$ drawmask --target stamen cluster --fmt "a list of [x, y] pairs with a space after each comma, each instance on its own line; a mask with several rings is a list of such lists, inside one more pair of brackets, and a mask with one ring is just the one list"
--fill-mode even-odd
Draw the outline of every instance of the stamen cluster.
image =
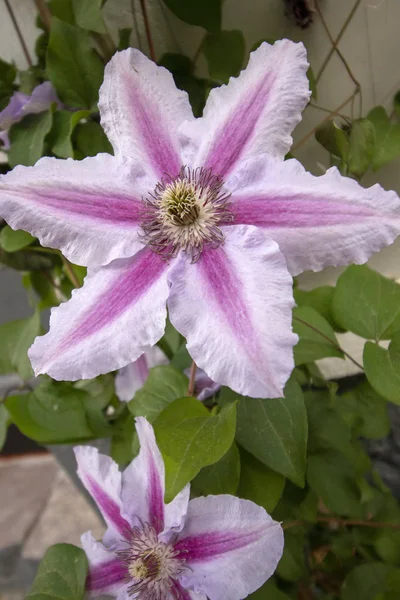
[[134, 527], [131, 531], [131, 535], [127, 549], [116, 552], [118, 557], [124, 564], [126, 568], [126, 581], [129, 585], [128, 593], [138, 600], [164, 600], [167, 596], [175, 578], [185, 570], [184, 560], [177, 558], [177, 554], [171, 545], [159, 541], [155, 529], [146, 523], [141, 527]]
[[150, 195], [143, 199], [144, 207], [142, 225], [145, 243], [156, 252], [160, 254], [167, 259], [176, 255], [180, 249], [191, 254], [192, 262], [196, 262], [200, 257], [205, 245], [217, 247], [224, 242], [224, 236], [220, 228], [221, 224], [228, 223], [233, 220], [233, 215], [230, 209], [229, 196], [223, 189], [223, 181], [219, 176], [213, 175], [211, 170], [202, 168], [191, 169], [183, 166], [178, 176], [161, 180]]

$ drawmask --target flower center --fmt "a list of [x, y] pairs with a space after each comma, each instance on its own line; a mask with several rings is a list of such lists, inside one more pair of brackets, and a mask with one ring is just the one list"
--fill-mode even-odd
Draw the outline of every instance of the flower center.
[[202, 168], [194, 169], [183, 167], [178, 176], [158, 183], [153, 193], [143, 200], [144, 205], [143, 218], [141, 225], [144, 232], [144, 240], [147, 245], [167, 259], [182, 250], [190, 254], [194, 263], [198, 260], [205, 246], [217, 247], [225, 240], [220, 225], [233, 221], [233, 215], [230, 209], [229, 195], [223, 191], [223, 180], [219, 177], [212, 174], [211, 170]]
[[169, 590], [174, 580], [184, 569], [184, 560], [176, 558], [176, 554], [172, 546], [159, 541], [156, 531], [146, 523], [142, 528], [136, 527], [132, 529], [127, 549], [117, 552], [118, 557], [126, 567], [126, 581], [129, 585], [128, 593], [138, 600], [160, 600], [168, 597]]

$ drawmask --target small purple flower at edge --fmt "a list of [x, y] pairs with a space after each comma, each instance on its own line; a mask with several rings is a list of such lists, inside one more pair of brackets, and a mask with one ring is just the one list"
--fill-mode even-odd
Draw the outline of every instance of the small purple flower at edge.
[[115, 155], [103, 154], [80, 161], [43, 158], [33, 167], [19, 166], [0, 178], [0, 214], [13, 228], [29, 230], [45, 246], [58, 248], [73, 262], [89, 267], [83, 287], [73, 293], [71, 300], [52, 310], [49, 333], [37, 339], [28, 352], [36, 374], [46, 373], [57, 380], [91, 378], [126, 366], [154, 346], [163, 334], [168, 310], [171, 324], [186, 338], [188, 353], [212, 380], [250, 397], [279, 397], [294, 366], [293, 347], [298, 338], [292, 331], [292, 277], [305, 270], [320, 270], [326, 266], [365, 262], [371, 254], [392, 243], [400, 231], [400, 204], [398, 196], [375, 185], [366, 189], [333, 168], [318, 178], [306, 172], [298, 160], [283, 160], [292, 143], [291, 135], [309, 98], [306, 52], [302, 45], [284, 39], [271, 46], [265, 42], [251, 55], [246, 70], [227, 84], [211, 90], [202, 118], [194, 118], [186, 93], [176, 88], [171, 74], [132, 48], [116, 54], [106, 67], [99, 103], [101, 122], [113, 146]]
[[10, 148], [8, 132], [12, 124], [19, 122], [25, 116], [29, 114], [39, 113], [47, 110], [52, 103], [56, 103], [59, 108], [63, 107], [59, 100], [51, 83], [47, 81], [39, 85], [34, 88], [31, 95], [27, 95], [18, 91], [14, 93], [10, 100], [8, 105], [0, 112], [0, 139], [3, 143], [3, 147], [6, 151]]
[[152, 427], [144, 417], [138, 417], [135, 422], [140, 444], [140, 453], [122, 473], [110, 457], [101, 455], [94, 447], [82, 446], [75, 449], [78, 466], [78, 475], [100, 509], [108, 527], [101, 543], [94, 540], [89, 531], [82, 538], [82, 544], [89, 561], [88, 591], [93, 595], [110, 595], [122, 600], [131, 598], [142, 600], [242, 600], [261, 586], [274, 573], [283, 551], [283, 532], [280, 524], [272, 520], [265, 510], [252, 502], [228, 495], [200, 497], [189, 501], [190, 485], [186, 486], [169, 505], [164, 503], [165, 481], [164, 463], [156, 442]]
[[[116, 394], [120, 401], [125, 402], [132, 400], [135, 394], [145, 383], [149, 375], [149, 371], [152, 367], [169, 364], [169, 360], [163, 352], [158, 346], [153, 346], [150, 350], [145, 353], [134, 362], [120, 369], [116, 375], [115, 382], [115, 388]], [[195, 396], [202, 401], [213, 395], [219, 390], [221, 386], [212, 381], [201, 369], [197, 369], [195, 379]], [[189, 368], [184, 373], [189, 376]]]

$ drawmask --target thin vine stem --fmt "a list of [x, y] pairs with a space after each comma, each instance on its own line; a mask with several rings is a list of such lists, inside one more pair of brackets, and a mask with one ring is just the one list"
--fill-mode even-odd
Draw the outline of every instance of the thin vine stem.
[[52, 16], [47, 4], [46, 4], [45, 0], [35, 0], [35, 3], [38, 11], [47, 31], [50, 31], [51, 25]]
[[77, 288], [81, 287], [80, 283], [72, 268], [71, 264], [61, 253], [61, 256], [63, 264], [66, 274], [75, 288]]
[[12, 22], [20, 43], [24, 54], [29, 66], [33, 66], [33, 62], [28, 49], [20, 28], [17, 21], [9, 0], [4, 0], [6, 7]]
[[150, 26], [147, 9], [145, 0], [140, 0], [141, 9], [143, 17], [145, 28], [147, 40], [149, 48], [149, 53], [152, 60], [156, 63], [156, 57], [154, 45], [152, 36]]
[[318, 334], [327, 341], [334, 347], [341, 352], [359, 368], [363, 371], [363, 366], [359, 363], [337, 343], [328, 336], [313, 326], [302, 319], [298, 317], [294, 316], [293, 319], [306, 326]]
[[330, 60], [334, 53], [337, 48], [338, 44], [345, 32], [347, 28], [352, 20], [355, 13], [361, 3], [361, 0], [356, 0], [356, 1], [346, 20], [341, 29], [337, 37], [333, 42], [333, 45], [329, 52], [320, 69], [316, 77], [316, 83], [318, 83]]
[[197, 368], [196, 362], [192, 361], [190, 372], [189, 382], [187, 395], [190, 396], [194, 396], [195, 386], [195, 380]]
[[325, 118], [320, 122], [313, 128], [302, 138], [292, 147], [291, 152], [293, 152], [303, 145], [319, 128], [322, 125], [327, 122], [333, 117], [339, 114], [342, 109], [353, 100], [353, 99], [359, 92], [358, 87], [346, 100], [335, 109]]

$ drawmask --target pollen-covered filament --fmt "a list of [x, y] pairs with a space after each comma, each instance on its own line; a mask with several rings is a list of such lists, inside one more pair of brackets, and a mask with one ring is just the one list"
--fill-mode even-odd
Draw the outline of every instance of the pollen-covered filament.
[[127, 549], [118, 552], [119, 559], [125, 564], [127, 573], [126, 579], [129, 594], [138, 600], [165, 600], [174, 581], [185, 568], [183, 559], [178, 559], [172, 546], [158, 540], [157, 532], [149, 524], [142, 527], [136, 527], [132, 529], [131, 536]]
[[180, 249], [189, 253], [194, 261], [198, 260], [205, 245], [209, 244], [213, 247], [217, 247], [225, 240], [219, 225], [232, 221], [233, 217], [230, 210], [229, 195], [223, 191], [223, 182], [220, 177], [213, 175], [210, 170], [201, 168], [193, 170], [183, 166], [178, 176], [167, 181], [163, 180], [157, 185], [153, 193], [144, 199], [145, 208], [142, 226], [146, 243], [155, 251], [167, 258], [176, 254]]

